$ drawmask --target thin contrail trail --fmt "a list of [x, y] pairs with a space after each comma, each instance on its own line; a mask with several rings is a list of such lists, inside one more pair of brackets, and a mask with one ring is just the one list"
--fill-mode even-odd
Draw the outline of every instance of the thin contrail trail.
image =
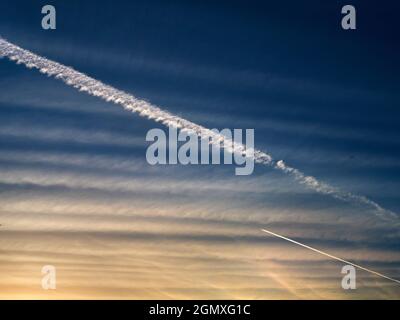
[[6, 57], [18, 64], [23, 64], [29, 68], [36, 68], [42, 73], [60, 79], [69, 85], [79, 90], [113, 103], [120, 105], [125, 109], [168, 126], [194, 133], [201, 138], [211, 138], [212, 143], [224, 146], [232, 146], [225, 149], [232, 153], [239, 153], [248, 157], [253, 157], [256, 163], [267, 165], [283, 172], [291, 176], [300, 183], [322, 194], [329, 195], [333, 197], [347, 202], [365, 205], [372, 209], [375, 214], [386, 220], [397, 221], [397, 214], [389, 210], [382, 207], [375, 202], [363, 196], [358, 195], [343, 191], [326, 183], [319, 181], [314, 176], [308, 176], [300, 171], [285, 164], [283, 160], [276, 161], [267, 153], [257, 150], [249, 149], [243, 144], [234, 142], [223, 135], [168, 112], [146, 101], [138, 99], [134, 96], [125, 92], [103, 83], [71, 68], [37, 55], [13, 44], [0, 37], [0, 57]]
[[290, 242], [308, 249], [338, 261], [343, 262], [346, 264], [351, 265], [360, 269], [368, 272], [378, 276], [395, 282], [400, 284], [400, 280], [395, 279], [387, 276], [380, 273], [361, 266], [357, 264], [351, 262], [340, 258], [322, 251], [309, 246], [301, 243], [292, 239], [288, 238], [265, 229], [260, 230], [276, 237], [283, 239]]

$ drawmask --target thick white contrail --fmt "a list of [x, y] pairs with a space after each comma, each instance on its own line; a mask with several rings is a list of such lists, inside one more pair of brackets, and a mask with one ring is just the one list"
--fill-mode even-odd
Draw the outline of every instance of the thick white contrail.
[[79, 90], [113, 103], [120, 105], [125, 109], [168, 126], [196, 134], [200, 138], [211, 139], [212, 143], [222, 146], [233, 146], [226, 149], [233, 153], [239, 153], [248, 157], [253, 157], [255, 162], [258, 163], [271, 166], [290, 175], [300, 183], [322, 194], [329, 195], [333, 197], [347, 202], [363, 204], [371, 208], [375, 214], [385, 219], [393, 220], [397, 220], [397, 215], [392, 211], [385, 209], [375, 202], [365, 197], [346, 192], [322, 182], [311, 176], [308, 176], [296, 169], [286, 165], [282, 160], [276, 161], [268, 154], [259, 150], [248, 149], [245, 145], [235, 142], [221, 134], [216, 133], [211, 130], [163, 110], [156, 106], [146, 101], [138, 99], [132, 95], [105, 84], [71, 68], [37, 55], [27, 50], [21, 48], [11, 43], [0, 37], [0, 57], [6, 57], [18, 64], [23, 64], [29, 68], [35, 68], [46, 75], [54, 77]]
[[373, 274], [378, 276], [395, 282], [400, 284], [400, 280], [395, 279], [384, 275], [380, 273], [361, 266], [357, 264], [348, 261], [335, 256], [322, 251], [309, 246], [301, 243], [292, 239], [288, 238], [265, 229], [261, 229], [261, 231], [290, 242], [308, 249], [333, 259], [355, 267]]

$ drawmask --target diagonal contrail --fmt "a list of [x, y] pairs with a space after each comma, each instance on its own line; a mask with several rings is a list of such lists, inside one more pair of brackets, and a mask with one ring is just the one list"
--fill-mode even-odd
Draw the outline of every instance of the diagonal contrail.
[[308, 249], [333, 259], [358, 268], [378, 276], [395, 282], [400, 284], [400, 280], [395, 279], [384, 275], [380, 273], [361, 266], [357, 264], [348, 261], [335, 256], [322, 251], [309, 246], [301, 243], [292, 239], [288, 238], [265, 229], [261, 229], [261, 231], [290, 242]]
[[347, 202], [365, 205], [372, 209], [374, 213], [385, 220], [398, 221], [397, 214], [389, 210], [382, 207], [375, 202], [363, 196], [358, 195], [343, 191], [326, 183], [319, 181], [314, 176], [308, 176], [300, 171], [285, 164], [283, 160], [276, 161], [268, 154], [259, 150], [248, 149], [244, 144], [237, 143], [218, 133], [161, 109], [147, 101], [141, 100], [132, 95], [101, 82], [71, 68], [37, 55], [13, 44], [0, 37], [0, 57], [6, 57], [18, 64], [23, 64], [29, 68], [34, 68], [47, 75], [52, 76], [79, 90], [113, 103], [120, 105], [125, 109], [137, 113], [141, 116], [161, 123], [169, 127], [179, 128], [188, 132], [194, 133], [201, 138], [211, 138], [212, 143], [225, 147], [232, 146], [225, 149], [232, 153], [238, 153], [253, 158], [256, 163], [268, 165], [285, 173], [292, 176], [298, 182], [322, 194], [329, 195], [333, 197]]

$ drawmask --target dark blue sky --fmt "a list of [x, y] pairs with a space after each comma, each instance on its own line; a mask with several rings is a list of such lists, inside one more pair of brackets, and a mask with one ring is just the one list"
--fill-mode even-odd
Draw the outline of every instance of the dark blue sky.
[[[373, 182], [384, 187], [384, 182], [397, 183], [400, 178], [400, 172], [397, 160], [399, 155], [399, 50], [397, 13], [400, 9], [393, 0], [378, 4], [368, 1], [352, 1], [357, 10], [357, 31], [345, 31], [340, 28], [340, 10], [344, 1], [260, 2], [251, 2], [245, 5], [241, 2], [149, 1], [138, 3], [130, 1], [52, 1], [57, 10], [57, 31], [45, 31], [40, 28], [41, 17], [40, 10], [45, 1], [2, 1], [0, 5], [0, 24], [2, 36], [26, 48], [66, 64], [184, 116], [208, 126], [227, 127], [242, 127], [240, 121], [256, 129], [257, 145], [269, 149], [276, 158], [281, 157], [309, 173], [331, 180], [341, 176], [354, 178], [361, 184]], [[295, 156], [300, 149], [310, 157], [327, 152], [326, 158], [341, 153], [340, 161], [330, 160], [322, 168]], [[372, 168], [352, 168], [353, 162], [371, 160], [377, 166]], [[2, 63], [1, 77], [16, 73], [15, 67]], [[381, 158], [392, 159], [393, 166], [381, 166], [377, 163]], [[387, 200], [388, 206], [400, 207], [395, 198]]]

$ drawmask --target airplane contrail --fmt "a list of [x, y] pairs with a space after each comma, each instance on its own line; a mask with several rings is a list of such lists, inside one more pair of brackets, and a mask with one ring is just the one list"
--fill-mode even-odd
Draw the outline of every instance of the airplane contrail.
[[12, 61], [16, 61], [17, 64], [24, 64], [26, 67], [38, 69], [41, 73], [60, 79], [68, 85], [73, 87], [88, 94], [116, 104], [120, 105], [125, 109], [137, 113], [141, 116], [161, 123], [169, 127], [173, 127], [190, 133], [194, 133], [201, 138], [211, 138], [212, 143], [225, 147], [230, 153], [238, 153], [248, 157], [252, 157], [256, 163], [267, 165], [283, 172], [293, 177], [296, 181], [321, 194], [328, 195], [340, 200], [352, 203], [361, 204], [369, 207], [378, 216], [386, 220], [393, 221], [398, 221], [398, 217], [396, 213], [384, 208], [374, 201], [362, 196], [343, 191], [326, 183], [317, 180], [315, 177], [306, 175], [300, 171], [285, 164], [283, 160], [276, 161], [267, 153], [257, 150], [250, 149], [241, 143], [237, 143], [219, 133], [216, 133], [202, 126], [163, 110], [147, 101], [141, 100], [132, 95], [113, 87], [64, 65], [37, 55], [7, 41], [0, 36], [0, 57], [6, 57]]
[[301, 243], [292, 239], [288, 238], [265, 229], [261, 229], [261, 231], [290, 242], [308, 249], [333, 259], [355, 267], [368, 272], [370, 273], [378, 276], [395, 282], [400, 284], [400, 280], [395, 279], [382, 274], [354, 263], [335, 256], [322, 251]]

